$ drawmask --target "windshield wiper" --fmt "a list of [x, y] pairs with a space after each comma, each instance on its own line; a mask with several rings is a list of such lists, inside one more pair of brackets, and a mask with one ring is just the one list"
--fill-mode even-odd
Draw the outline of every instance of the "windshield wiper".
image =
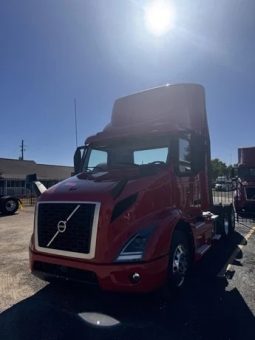
[[96, 166], [92, 167], [86, 167], [82, 170], [85, 172], [94, 172], [95, 170], [99, 170], [100, 172], [100, 170], [105, 172], [106, 170], [107, 172], [107, 169], [101, 166]]
[[126, 162], [118, 162], [112, 165], [109, 165], [110, 168], [118, 168], [120, 166], [126, 166], [139, 167], [140, 165], [138, 164]]

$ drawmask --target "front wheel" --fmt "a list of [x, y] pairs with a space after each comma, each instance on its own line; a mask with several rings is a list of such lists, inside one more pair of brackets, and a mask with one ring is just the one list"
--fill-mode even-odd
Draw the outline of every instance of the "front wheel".
[[186, 280], [187, 274], [190, 266], [191, 258], [190, 253], [190, 249], [187, 235], [181, 230], [176, 230], [173, 235], [173, 237], [169, 255], [168, 276], [167, 280], [167, 284], [170, 289], [179, 289], [183, 287]]

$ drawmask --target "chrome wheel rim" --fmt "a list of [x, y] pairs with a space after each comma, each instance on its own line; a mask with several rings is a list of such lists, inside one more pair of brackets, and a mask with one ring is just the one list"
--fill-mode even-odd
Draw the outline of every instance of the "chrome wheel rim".
[[172, 271], [174, 276], [176, 280], [177, 287], [179, 287], [183, 284], [188, 267], [188, 264], [187, 251], [183, 245], [181, 244], [179, 244], [176, 248], [173, 256]]
[[11, 212], [12, 212], [16, 209], [17, 205], [17, 202], [14, 200], [8, 200], [5, 205], [5, 207], [6, 211]]

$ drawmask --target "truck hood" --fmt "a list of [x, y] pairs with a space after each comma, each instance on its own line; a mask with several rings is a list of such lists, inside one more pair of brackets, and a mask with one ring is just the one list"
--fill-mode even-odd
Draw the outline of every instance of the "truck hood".
[[152, 170], [141, 171], [137, 168], [133, 169], [126, 169], [107, 171], [102, 171], [94, 173], [82, 173], [67, 179], [51, 187], [40, 196], [39, 201], [95, 201], [116, 200], [119, 196], [132, 194], [134, 192], [138, 192], [151, 185], [162, 176], [162, 172], [167, 173], [161, 168], [161, 172], [159, 167], [152, 167]]

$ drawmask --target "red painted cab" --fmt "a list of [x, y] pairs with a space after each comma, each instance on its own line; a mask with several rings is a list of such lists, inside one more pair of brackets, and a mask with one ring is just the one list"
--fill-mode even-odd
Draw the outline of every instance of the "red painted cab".
[[234, 227], [231, 219], [232, 209], [228, 208], [227, 221], [223, 230], [218, 218], [224, 207], [213, 207], [209, 174], [210, 160], [210, 143], [205, 105], [205, 96], [203, 87], [195, 84], [178, 84], [155, 88], [118, 99], [113, 106], [111, 122], [99, 133], [86, 139], [84, 146], [78, 148], [74, 156], [75, 172], [74, 176], [48, 189], [40, 196], [36, 207], [34, 231], [30, 242], [30, 263], [32, 272], [43, 279], [50, 280], [57, 277], [96, 284], [106, 291], [147, 292], [155, 290], [164, 285], [171, 287], [181, 287], [184, 283], [190, 264], [202, 257], [211, 246], [214, 238], [220, 238], [219, 232], [226, 235], [229, 222], [229, 231]]

